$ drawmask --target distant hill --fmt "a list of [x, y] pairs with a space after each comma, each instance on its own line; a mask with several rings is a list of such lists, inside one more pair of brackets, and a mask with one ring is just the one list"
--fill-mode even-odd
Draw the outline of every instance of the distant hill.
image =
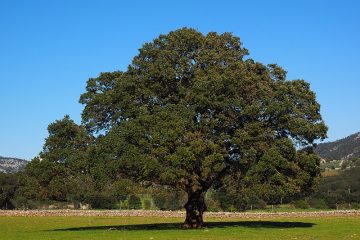
[[28, 163], [28, 161], [21, 159], [5, 157], [1, 157], [0, 155], [0, 172], [11, 173], [15, 173], [21, 171]]
[[315, 151], [323, 158], [327, 160], [345, 160], [355, 158], [360, 158], [360, 132], [358, 132], [347, 137], [333, 142], [323, 143], [319, 144], [316, 148]]

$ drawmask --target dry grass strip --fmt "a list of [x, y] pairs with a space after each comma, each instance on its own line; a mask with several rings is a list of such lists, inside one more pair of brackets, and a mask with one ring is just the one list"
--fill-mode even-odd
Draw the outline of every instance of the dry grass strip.
[[[0, 210], [0, 216], [19, 216], [23, 217], [42, 216], [85, 216], [118, 217], [157, 217], [170, 218], [177, 217], [181, 218], [185, 217], [185, 211], [168, 211], [146, 210]], [[209, 212], [205, 213], [205, 217], [218, 218], [242, 218], [246, 219], [263, 218], [278, 218], [289, 217], [293, 218], [312, 217], [342, 217], [355, 216], [360, 217], [360, 210], [337, 210], [335, 211], [327, 211], [305, 212], [259, 212], [255, 213], [243, 212]]]

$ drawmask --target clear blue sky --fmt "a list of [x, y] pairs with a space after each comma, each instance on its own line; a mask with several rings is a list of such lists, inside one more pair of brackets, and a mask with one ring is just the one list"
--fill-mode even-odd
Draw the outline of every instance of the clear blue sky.
[[250, 50], [250, 56], [256, 60], [265, 63], [277, 63], [287, 70], [289, 79], [302, 78], [310, 82], [322, 107], [322, 114], [329, 128], [329, 141], [360, 131], [360, 60], [360, 1], [352, 0], [264, 1], [190, 1], [88, 1], [73, 0], [52, 1], [0, 0], [0, 131], [0, 156], [9, 156], [23, 158], [29, 160], [39, 153], [46, 137], [48, 124], [68, 114], [80, 124], [82, 107], [78, 102], [80, 94], [84, 92], [87, 79], [105, 71], [124, 70], [143, 43], [150, 41], [159, 35], [184, 26], [192, 27], [204, 33], [209, 31], [224, 32], [231, 32], [240, 37], [246, 48]]

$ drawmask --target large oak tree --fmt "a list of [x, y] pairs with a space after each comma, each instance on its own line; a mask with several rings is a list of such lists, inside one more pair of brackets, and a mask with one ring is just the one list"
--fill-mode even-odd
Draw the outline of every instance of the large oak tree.
[[285, 71], [275, 64], [265, 65], [248, 57], [248, 52], [242, 45], [239, 38], [229, 33], [219, 34], [212, 32], [205, 35], [193, 29], [184, 28], [160, 36], [151, 42], [144, 44], [126, 71], [102, 73], [96, 78], [89, 79], [85, 93], [81, 96], [80, 101], [85, 107], [82, 115], [85, 126], [97, 139], [97, 149], [105, 159], [117, 160], [119, 176], [126, 176], [138, 181], [172, 186], [184, 190], [188, 195], [184, 227], [190, 228], [203, 227], [203, 214], [206, 209], [204, 196], [209, 188], [223, 184], [236, 184], [250, 187], [260, 194], [276, 194], [278, 188], [284, 194], [296, 194], [307, 191], [313, 187], [319, 174], [319, 158], [311, 151], [316, 140], [325, 138], [327, 129], [320, 115], [320, 107], [308, 83], [302, 80], [287, 80]]

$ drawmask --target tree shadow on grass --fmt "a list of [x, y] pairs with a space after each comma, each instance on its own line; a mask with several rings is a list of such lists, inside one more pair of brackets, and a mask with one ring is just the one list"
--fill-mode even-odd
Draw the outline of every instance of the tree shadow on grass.
[[[290, 222], [268, 221], [239, 221], [235, 222], [207, 222], [205, 227], [209, 229], [216, 228], [236, 227], [259, 228], [277, 228], [281, 229], [288, 228], [309, 228], [314, 226], [314, 223], [300, 222]], [[180, 229], [180, 223], [157, 223], [155, 224], [146, 224], [124, 225], [119, 225], [97, 226], [93, 226], [70, 228], [58, 229], [50, 230], [53, 231], [77, 231], [100, 230], [118, 230], [122, 231], [143, 230], [173, 230]]]

